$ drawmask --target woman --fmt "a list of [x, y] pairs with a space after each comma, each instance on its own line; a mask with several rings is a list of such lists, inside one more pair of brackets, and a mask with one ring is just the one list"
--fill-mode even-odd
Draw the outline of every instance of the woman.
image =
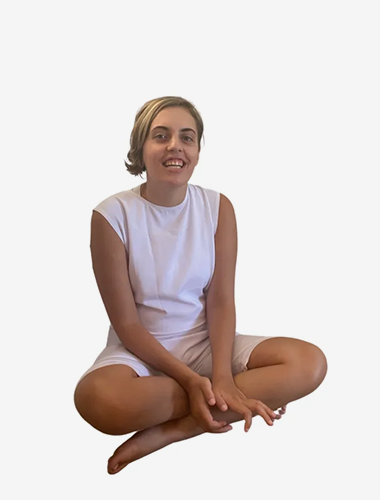
[[147, 172], [147, 182], [104, 199], [93, 211], [91, 226], [91, 249], [93, 268], [99, 290], [111, 323], [106, 347], [89, 370], [82, 376], [75, 390], [75, 405], [81, 416], [96, 429], [113, 436], [139, 431], [117, 449], [108, 462], [108, 472], [113, 475], [130, 463], [171, 443], [199, 435], [204, 432], [223, 433], [232, 429], [231, 423], [244, 419], [246, 432], [251, 427], [252, 417], [260, 415], [269, 426], [284, 414], [288, 403], [310, 394], [322, 383], [327, 371], [327, 361], [322, 351], [313, 344], [294, 338], [240, 335], [236, 330], [234, 289], [237, 248], [237, 228], [233, 206], [227, 197], [215, 191], [188, 183], [198, 162], [203, 128], [202, 118], [192, 103], [179, 97], [162, 97], [147, 102], [137, 113], [132, 134], [127, 169], [133, 176]]

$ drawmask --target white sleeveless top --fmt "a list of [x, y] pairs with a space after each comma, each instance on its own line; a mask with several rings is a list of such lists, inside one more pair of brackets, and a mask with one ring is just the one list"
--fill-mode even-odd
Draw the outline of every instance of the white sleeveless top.
[[[186, 196], [182, 203], [174, 207], [164, 207], [153, 204], [140, 195], [141, 185], [126, 191], [119, 192], [105, 199], [93, 209], [104, 216], [124, 243], [129, 259], [129, 276], [138, 314], [142, 325], [154, 336], [161, 341], [172, 336], [180, 336], [193, 332], [203, 332], [207, 338], [206, 295], [215, 269], [215, 236], [218, 220], [220, 193], [196, 185], [188, 184]], [[111, 323], [109, 330], [107, 346], [121, 343]]]

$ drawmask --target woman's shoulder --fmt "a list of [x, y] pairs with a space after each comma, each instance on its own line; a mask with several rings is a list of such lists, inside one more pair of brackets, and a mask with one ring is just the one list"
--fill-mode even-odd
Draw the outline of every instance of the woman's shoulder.
[[210, 198], [217, 198], [220, 194], [219, 192], [211, 188], [193, 184], [189, 184], [190, 189], [191, 189], [195, 192], [208, 196]]
[[104, 210], [114, 212], [114, 211], [119, 212], [121, 210], [125, 212], [129, 203], [139, 197], [137, 189], [138, 191], [139, 185], [137, 187], [117, 192], [104, 198], [95, 206], [93, 210], [97, 210], [99, 211]]

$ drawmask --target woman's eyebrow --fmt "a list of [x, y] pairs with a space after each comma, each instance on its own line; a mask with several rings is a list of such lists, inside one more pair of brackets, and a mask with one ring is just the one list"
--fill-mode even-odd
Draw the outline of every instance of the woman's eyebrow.
[[[157, 126], [152, 129], [152, 132], [157, 129], [160, 129], [169, 130], [171, 129], [165, 126]], [[194, 134], [196, 133], [193, 129], [189, 128], [183, 128], [179, 130], [182, 132], [186, 131], [190, 131], [194, 133]]]

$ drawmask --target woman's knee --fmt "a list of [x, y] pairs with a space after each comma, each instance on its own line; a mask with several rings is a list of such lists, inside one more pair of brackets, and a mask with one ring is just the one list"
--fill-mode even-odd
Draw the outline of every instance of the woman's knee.
[[312, 390], [315, 390], [323, 381], [327, 373], [328, 366], [326, 357], [322, 350], [317, 346], [308, 342], [303, 342], [303, 344], [298, 357], [297, 363], [302, 373], [302, 375], [309, 383]]
[[103, 433], [113, 435], [123, 435], [132, 432], [129, 425], [130, 419], [130, 414], [133, 413], [133, 409], [128, 401], [127, 390], [122, 397], [110, 388], [101, 377], [94, 376], [91, 378], [84, 378], [78, 385], [74, 394], [74, 403], [77, 410], [84, 420], [96, 429]]

